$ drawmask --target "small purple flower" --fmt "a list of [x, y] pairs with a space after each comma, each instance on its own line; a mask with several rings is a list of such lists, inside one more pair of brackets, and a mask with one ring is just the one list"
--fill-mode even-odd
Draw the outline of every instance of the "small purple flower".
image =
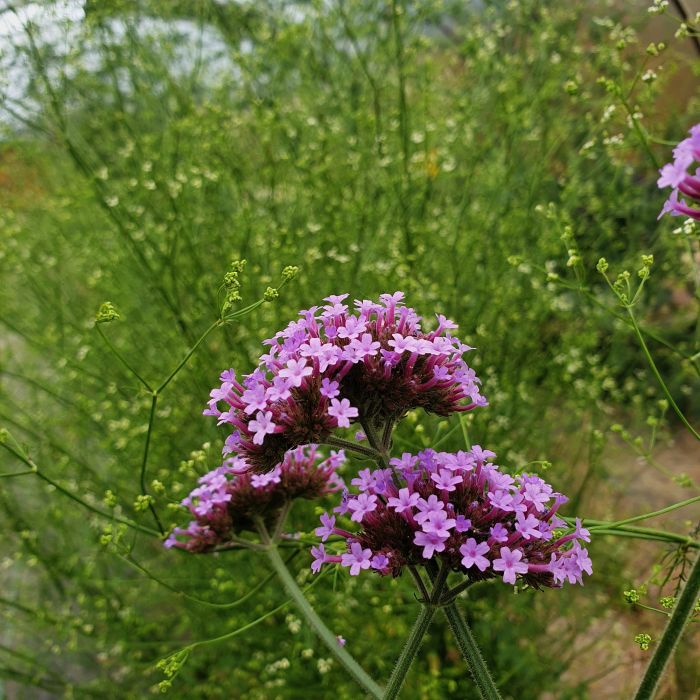
[[440, 510], [431, 512], [428, 518], [423, 522], [422, 527], [423, 531], [429, 533], [434, 533], [446, 540], [449, 536], [449, 530], [453, 528], [456, 523], [455, 519], [449, 518], [444, 510]]
[[320, 517], [320, 519], [322, 526], [315, 529], [315, 534], [321, 538], [324, 543], [331, 535], [332, 535], [336, 520], [335, 516], [328, 515], [327, 513], [323, 513]]
[[436, 532], [429, 532], [419, 531], [415, 533], [414, 539], [414, 543], [419, 546], [424, 548], [422, 556], [426, 559], [432, 558], [435, 552], [441, 552], [445, 550], [444, 538]]
[[533, 537], [536, 538], [541, 538], [542, 534], [539, 528], [540, 521], [533, 515], [529, 515], [525, 518], [522, 513], [518, 512], [516, 515], [516, 522], [515, 529], [526, 541]]
[[587, 542], [591, 542], [590, 535], [590, 531], [587, 529], [582, 527], [581, 519], [577, 517], [575, 520], [575, 527], [574, 534], [577, 539]]
[[462, 555], [461, 563], [467, 569], [475, 565], [482, 572], [488, 568], [490, 563], [488, 559], [483, 555], [489, 552], [490, 548], [486, 542], [479, 543], [473, 538], [468, 538], [465, 543], [461, 546], [459, 550]]
[[490, 528], [490, 535], [496, 543], [502, 543], [507, 541], [509, 537], [509, 533], [507, 528], [501, 523], [497, 523]]
[[431, 478], [439, 489], [449, 492], [455, 491], [457, 485], [461, 484], [463, 480], [460, 475], [456, 475], [448, 469], [441, 469], [438, 474], [432, 474]]
[[336, 399], [332, 399], [331, 404], [328, 410], [328, 414], [336, 419], [339, 427], [350, 428], [350, 418], [358, 418], [358, 409], [350, 405], [349, 399], [343, 399], [339, 401]]
[[341, 561], [341, 565], [345, 567], [350, 567], [350, 575], [354, 576], [359, 575], [360, 570], [367, 569], [371, 566], [372, 551], [368, 548], [363, 549], [361, 545], [357, 542], [351, 543], [351, 552], [342, 554]]
[[441, 499], [439, 499], [437, 495], [431, 494], [427, 500], [420, 498], [417, 503], [417, 506], [420, 512], [415, 516], [416, 522], [421, 523], [428, 519], [431, 515], [431, 513], [444, 510], [444, 504]]
[[253, 440], [254, 444], [260, 445], [263, 443], [265, 435], [274, 433], [276, 427], [272, 419], [273, 415], [271, 411], [266, 411], [264, 414], [262, 411], [258, 411], [255, 419], [249, 422], [249, 429], [254, 433]]
[[500, 552], [500, 558], [493, 560], [493, 569], [496, 571], [502, 571], [504, 582], [515, 585], [516, 581], [516, 574], [523, 573], [527, 573], [528, 567], [526, 563], [520, 561], [523, 556], [522, 552], [517, 549], [512, 550], [507, 547], [501, 547]]
[[311, 547], [311, 553], [314, 558], [314, 560], [311, 566], [311, 571], [315, 574], [319, 572], [322, 566], [326, 561], [326, 556], [324, 544], [320, 544], [316, 547]]
[[455, 519], [455, 530], [460, 533], [466, 532], [471, 528], [472, 524], [471, 520], [460, 514]]
[[290, 359], [282, 370], [279, 371], [279, 376], [287, 378], [293, 387], [299, 387], [306, 376], [310, 376], [313, 372], [312, 367], [307, 366], [306, 360], [300, 360]]
[[397, 513], [402, 513], [407, 510], [411, 512], [416, 505], [421, 496], [417, 492], [410, 493], [408, 488], [403, 488], [399, 490], [398, 497], [390, 497], [388, 500], [388, 505], [396, 510]]
[[327, 378], [323, 378], [320, 393], [328, 399], [335, 399], [339, 394], [339, 384], [337, 381], [333, 381]]
[[373, 556], [371, 562], [371, 568], [378, 570], [382, 570], [386, 569], [389, 563], [389, 559], [385, 554], [378, 553]]
[[[688, 170], [694, 162], [700, 162], [700, 125], [695, 125], [690, 130], [691, 136], [680, 142], [673, 151], [674, 161], [663, 166], [660, 170], [660, 176], [657, 181], [658, 188], [673, 187], [671, 194], [664, 204], [658, 218], [668, 213], [674, 216], [684, 215], [696, 220], [700, 220], [700, 209], [694, 207], [700, 206], [700, 169], [696, 169], [695, 174], [691, 175]], [[694, 206], [690, 206], [683, 200], [679, 200], [679, 191], [688, 197]]]
[[366, 514], [377, 509], [377, 495], [362, 493], [355, 498], [348, 501], [348, 508], [353, 513], [350, 519], [356, 522], [361, 522]]

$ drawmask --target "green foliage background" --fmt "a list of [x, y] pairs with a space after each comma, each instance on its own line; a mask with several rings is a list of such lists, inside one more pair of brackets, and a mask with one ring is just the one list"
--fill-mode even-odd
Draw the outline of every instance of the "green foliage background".
[[[349, 1], [308, 3], [102, 0], [86, 3], [84, 16], [65, 22], [56, 16], [50, 37], [40, 31], [54, 4], [11, 37], [5, 56], [29, 78], [23, 95], [6, 88], [2, 103], [6, 126], [0, 152], [0, 391], [0, 420], [51, 478], [100, 508], [107, 489], [115, 495], [116, 512], [153, 527], [150, 512], [135, 509], [152, 397], [116, 359], [94, 329], [94, 311], [109, 298], [123, 316], [103, 331], [138, 373], [158, 385], [219, 313], [221, 281], [232, 259], [246, 258], [243, 305], [258, 299], [286, 265], [300, 265], [301, 273], [275, 301], [209, 336], [158, 401], [147, 466], [148, 488], [167, 527], [185, 518], [168, 504], [178, 502], [217, 461], [224, 434], [199, 414], [222, 368], [251, 369], [263, 338], [327, 294], [348, 292], [358, 299], [401, 288], [420, 313], [443, 312], [458, 322], [492, 406], [469, 418], [469, 435], [514, 469], [539, 459], [554, 462], [546, 477], [573, 499], [567, 513], [612, 518], [622, 489], [611, 464], [610, 424], [621, 420], [647, 438], [647, 417], [661, 420], [658, 435], [668, 435], [655, 387], [628, 327], [611, 316], [614, 305], [594, 268], [602, 254], [616, 270], [637, 269], [641, 252], [655, 254], [656, 263], [642, 313], [648, 328], [694, 353], [697, 295], [691, 283], [695, 240], [670, 233], [677, 222], [655, 223], [664, 196], [656, 188], [655, 158], [664, 163], [670, 149], [645, 138], [680, 140], [697, 113], [697, 96], [669, 99], [669, 86], [687, 61], [668, 21], [655, 30], [671, 48], [655, 59], [636, 38], [648, 20], [643, 6], [623, 16], [607, 3]], [[179, 591], [216, 604], [240, 598], [267, 574], [251, 552], [198, 557], [164, 551], [157, 538], [122, 530], [29, 475], [0, 481], [0, 620], [0, 675], [12, 697], [147, 697], [162, 678], [154, 663], [185, 644], [236, 630], [285, 600], [274, 580], [239, 608], [216, 609], [179, 595]], [[590, 546], [597, 574], [585, 588], [514, 596], [507, 586], [485, 586], [472, 595], [466, 610], [506, 698], [587, 698], [594, 673], [576, 669], [577, 649], [607, 643], [600, 627], [623, 611], [622, 588], [648, 574], [634, 562], [643, 545], [601, 539]], [[357, 698], [358, 692], [290, 608], [226, 642], [199, 647], [191, 655], [169, 693], [181, 698]], [[408, 581], [339, 575], [319, 582], [311, 595], [323, 617], [375, 677], [387, 677], [416, 613], [412, 587]], [[409, 681], [406, 698], [476, 698], [444, 623], [435, 624]], [[460, 424], [411, 415], [399, 432], [398, 449], [463, 446]], [[698, 415], [690, 364], [658, 344], [658, 359], [689, 415]], [[295, 528], [311, 531], [316, 506], [304, 503], [291, 514]], [[309, 556], [303, 549], [292, 565], [306, 581]], [[18, 468], [3, 453], [2, 473]]]

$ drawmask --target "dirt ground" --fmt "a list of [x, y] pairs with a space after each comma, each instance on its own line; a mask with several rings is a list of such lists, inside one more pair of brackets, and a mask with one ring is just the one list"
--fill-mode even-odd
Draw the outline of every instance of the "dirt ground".
[[[631, 608], [621, 615], [619, 609], [612, 609], [601, 619], [596, 621], [586, 637], [579, 640], [580, 650], [576, 663], [567, 673], [567, 681], [592, 679], [589, 694], [590, 700], [620, 700], [632, 697], [652, 651], [642, 651], [633, 641], [636, 634], [646, 631], [658, 640], [667, 620], [660, 614], [636, 608]], [[614, 491], [603, 494], [588, 494], [584, 511], [590, 517], [613, 520], [661, 509], [672, 503], [698, 496], [698, 490], [679, 486], [665, 474], [632, 455], [630, 447], [620, 442], [609, 447], [603, 460], [610, 475], [606, 482], [614, 485]], [[700, 621], [690, 625], [675, 656], [675, 660], [657, 697], [661, 700], [700, 700]], [[657, 463], [674, 474], [686, 473], [700, 486], [700, 445], [688, 433], [682, 433], [670, 443], [659, 445], [654, 454]], [[637, 587], [651, 574], [652, 568], [662, 554], [671, 548], [657, 543], [631, 539], [624, 542], [631, 555], [624, 562], [625, 570], [640, 572], [640, 577], [632, 582]], [[700, 502], [637, 524], [687, 534], [700, 522]], [[658, 607], [659, 596], [672, 594], [674, 587], [671, 583], [660, 592], [657, 586], [650, 586], [647, 603]], [[558, 700], [552, 697], [541, 700]]]

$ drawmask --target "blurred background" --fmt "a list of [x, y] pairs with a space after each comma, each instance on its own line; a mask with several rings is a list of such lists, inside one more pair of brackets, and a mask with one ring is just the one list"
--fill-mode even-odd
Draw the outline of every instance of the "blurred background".
[[[18, 3], [0, 9], [0, 422], [48, 476], [85, 501], [153, 527], [153, 518], [137, 501], [146, 435], [151, 435], [146, 485], [166, 529], [188, 519], [176, 505], [204, 472], [218, 466], [224, 434], [201, 412], [221, 369], [252, 370], [266, 337], [331, 292], [367, 299], [400, 288], [420, 314], [444, 313], [457, 322], [491, 405], [469, 416], [471, 440], [495, 451], [505, 469], [537, 471], [572, 498], [564, 514], [616, 520], [698, 495], [700, 452], [667, 409], [630, 328], [594, 266], [603, 255], [614, 272], [639, 269], [642, 254], [654, 254], [655, 265], [637, 313], [662, 374], [691, 423], [698, 420], [698, 236], [676, 219], [656, 220], [665, 197], [656, 187], [657, 171], [699, 116], [700, 42], [691, 27], [700, 3], [684, 0], [655, 15], [644, 2], [377, 0], [71, 0]], [[183, 597], [180, 592], [215, 603], [231, 602], [253, 588], [267, 573], [253, 553], [192, 556], [164, 550], [158, 538], [125, 532], [30, 474], [0, 482], [0, 698], [143, 698], [159, 691], [157, 661], [189, 642], [232, 632], [285, 600], [279, 585], [269, 584], [240, 609], [216, 609]], [[651, 606], [677, 590], [686, 555], [660, 543], [600, 537], [589, 546], [596, 573], [583, 588], [514, 595], [509, 586], [478, 586], [464, 607], [505, 697], [521, 699], [628, 698], [649, 655], [633, 642], [639, 632], [658, 637], [665, 616], [629, 606], [622, 593], [634, 586]], [[358, 691], [290, 607], [234, 639], [193, 651], [168, 693], [176, 698], [358, 698]], [[387, 678], [416, 613], [411, 581], [340, 575], [314, 587], [312, 597], [322, 617], [373, 675]], [[219, 314], [223, 275], [236, 258], [247, 258], [242, 305], [255, 301], [288, 264], [302, 269], [277, 300], [209, 336], [161, 397], [149, 432], [150, 396], [115, 357], [93, 326], [98, 306], [109, 299], [122, 315], [103, 332], [138, 373], [157, 385]], [[446, 625], [434, 624], [407, 684], [406, 698], [476, 698]], [[672, 699], [700, 698], [700, 641], [695, 623], [686, 634], [661, 696]], [[465, 444], [457, 422], [411, 414], [399, 430], [405, 445], [459, 450]], [[687, 508], [649, 524], [696, 536], [700, 509]], [[325, 505], [303, 502], [291, 514], [294, 528], [309, 533]], [[291, 565], [305, 582], [311, 557], [303, 550]], [[3, 450], [0, 473], [16, 471], [23, 465]]]

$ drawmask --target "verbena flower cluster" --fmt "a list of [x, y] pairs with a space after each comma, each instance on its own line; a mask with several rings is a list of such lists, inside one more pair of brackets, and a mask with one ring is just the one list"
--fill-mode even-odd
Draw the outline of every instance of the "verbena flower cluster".
[[[235, 429], [225, 443], [224, 454], [237, 453], [255, 472], [265, 472], [274, 468], [288, 450], [302, 444], [323, 442], [336, 428], [347, 428], [359, 418], [364, 427], [388, 426], [409, 411], [418, 407], [440, 415], [469, 410], [487, 403], [479, 389], [479, 380], [461, 356], [471, 349], [451, 333], [458, 326], [441, 315], [437, 315], [437, 326], [433, 331], [422, 330], [420, 317], [413, 309], [403, 305], [403, 293], [382, 294], [379, 301], [355, 300], [353, 312], [345, 302], [347, 294], [329, 296], [322, 307], [314, 307], [300, 312], [300, 318], [264, 342], [270, 348], [260, 359], [257, 369], [239, 382], [233, 370], [222, 372], [220, 387], [213, 390], [205, 414], [217, 417], [219, 424], [230, 424]], [[221, 403], [227, 404], [223, 413], [219, 407]]]
[[414, 455], [407, 453], [390, 461], [391, 468], [361, 471], [351, 483], [359, 492], [352, 496], [346, 491], [336, 514], [348, 517], [362, 528], [355, 533], [338, 526], [336, 515], [324, 513], [316, 533], [324, 542], [333, 535], [346, 539], [346, 552], [335, 554], [327, 553], [323, 543], [311, 550], [314, 557], [312, 570], [317, 573], [324, 563], [339, 563], [355, 576], [363, 570], [372, 570], [382, 575], [398, 576], [407, 565], [423, 565], [430, 560], [446, 561], [452, 569], [461, 571], [475, 581], [501, 576], [506, 583], [513, 584], [520, 581], [534, 587], [560, 587], [565, 581], [582, 584], [582, 574], [592, 574], [591, 561], [581, 543], [590, 541], [589, 533], [577, 519], [573, 533], [559, 534], [557, 528], [569, 528], [557, 514], [559, 507], [568, 500], [538, 476], [523, 474], [513, 478], [489, 461], [496, 454], [475, 445], [471, 450], [454, 453], [435, 452], [429, 449]]
[[247, 473], [247, 467], [240, 458], [233, 457], [226, 459], [222, 465], [198, 479], [200, 486], [191, 492], [182, 502], [194, 517], [187, 528], [175, 528], [165, 542], [167, 548], [175, 547], [194, 552], [206, 552], [229, 543], [233, 534], [255, 529], [255, 518], [262, 518], [266, 525], [271, 525], [286, 504], [297, 498], [312, 499], [341, 490], [345, 485], [336, 470], [346, 461], [343, 451], [332, 452], [330, 457], [321, 460], [316, 445], [310, 445], [289, 451], [272, 471], [264, 474]]
[[695, 207], [700, 207], [700, 168], [696, 168], [692, 176], [687, 170], [694, 164], [700, 164], [700, 123], [689, 129], [690, 137], [683, 140], [673, 149], [674, 161], [663, 166], [660, 171], [660, 176], [657, 183], [660, 188], [673, 187], [672, 193], [665, 203], [659, 216], [669, 213], [674, 216], [683, 215], [700, 221], [700, 208], [695, 208], [679, 197], [679, 192], [687, 196]]

